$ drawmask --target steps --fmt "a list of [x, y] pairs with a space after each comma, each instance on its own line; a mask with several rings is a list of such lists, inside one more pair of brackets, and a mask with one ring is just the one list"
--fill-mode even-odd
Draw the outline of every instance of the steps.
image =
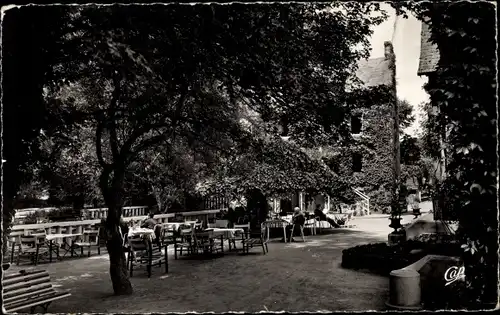
[[365, 194], [358, 189], [354, 188], [353, 189], [354, 193], [359, 197], [361, 198], [361, 201], [357, 202], [357, 204], [359, 208], [360, 215], [370, 215], [370, 198]]

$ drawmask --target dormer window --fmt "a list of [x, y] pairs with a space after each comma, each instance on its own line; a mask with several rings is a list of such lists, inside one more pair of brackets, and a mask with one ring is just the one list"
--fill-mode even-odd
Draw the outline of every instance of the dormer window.
[[357, 134], [361, 133], [362, 129], [362, 119], [361, 114], [356, 114], [358, 115], [351, 116], [351, 133], [353, 134]]

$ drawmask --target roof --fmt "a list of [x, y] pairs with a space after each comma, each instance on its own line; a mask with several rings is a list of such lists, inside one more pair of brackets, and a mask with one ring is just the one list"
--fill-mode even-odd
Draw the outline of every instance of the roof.
[[431, 73], [435, 71], [440, 57], [439, 52], [437, 45], [430, 42], [431, 31], [427, 23], [422, 23], [421, 38], [420, 58], [418, 71], [417, 72], [418, 75], [426, 75]]
[[382, 85], [392, 86], [393, 82], [392, 77], [392, 71], [390, 66], [391, 60], [384, 57], [380, 57], [382, 58], [363, 59], [358, 62], [358, 69], [356, 74], [359, 79], [364, 82], [365, 87], [372, 87]]

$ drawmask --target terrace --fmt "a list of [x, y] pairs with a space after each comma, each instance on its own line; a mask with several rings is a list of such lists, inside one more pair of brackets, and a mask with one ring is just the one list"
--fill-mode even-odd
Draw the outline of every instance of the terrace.
[[153, 267], [152, 276], [148, 279], [146, 272], [138, 269], [131, 279], [134, 289], [134, 295], [126, 297], [114, 297], [109, 278], [109, 259], [105, 251], [98, 256], [94, 253], [90, 258], [65, 260], [50, 264], [11, 266], [9, 273], [21, 270], [44, 269], [49, 273], [55, 286], [70, 291], [72, 295], [68, 298], [60, 300], [50, 306], [50, 313], [92, 312], [121, 312], [125, 310], [132, 313], [147, 312], [164, 312], [211, 311], [215, 312], [238, 311], [254, 312], [261, 311], [307, 311], [330, 310], [350, 311], [361, 310], [384, 310], [388, 292], [388, 279], [382, 276], [341, 268], [342, 250], [363, 243], [385, 241], [388, 232], [387, 217], [356, 217], [356, 222], [360, 228], [352, 229], [333, 229], [322, 235], [308, 236], [307, 242], [283, 243], [272, 240], [269, 244], [269, 253], [265, 255], [257, 248], [246, 255], [231, 252], [215, 259], [203, 259], [199, 257], [188, 257], [172, 260], [173, 253], [169, 250], [169, 273], [165, 275], [159, 267]]

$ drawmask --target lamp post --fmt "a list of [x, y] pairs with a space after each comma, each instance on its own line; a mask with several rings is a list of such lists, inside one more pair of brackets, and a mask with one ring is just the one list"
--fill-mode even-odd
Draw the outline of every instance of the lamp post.
[[393, 181], [391, 203], [391, 225], [396, 231], [400, 226], [400, 216], [401, 212], [400, 197], [400, 175], [401, 171], [400, 160], [400, 145], [399, 136], [400, 132], [399, 127], [398, 102], [396, 84], [396, 61], [392, 43], [388, 41], [384, 42], [385, 52], [384, 51], [385, 58], [389, 63], [392, 79], [391, 91], [392, 97], [393, 139], [392, 143], [393, 145]]

